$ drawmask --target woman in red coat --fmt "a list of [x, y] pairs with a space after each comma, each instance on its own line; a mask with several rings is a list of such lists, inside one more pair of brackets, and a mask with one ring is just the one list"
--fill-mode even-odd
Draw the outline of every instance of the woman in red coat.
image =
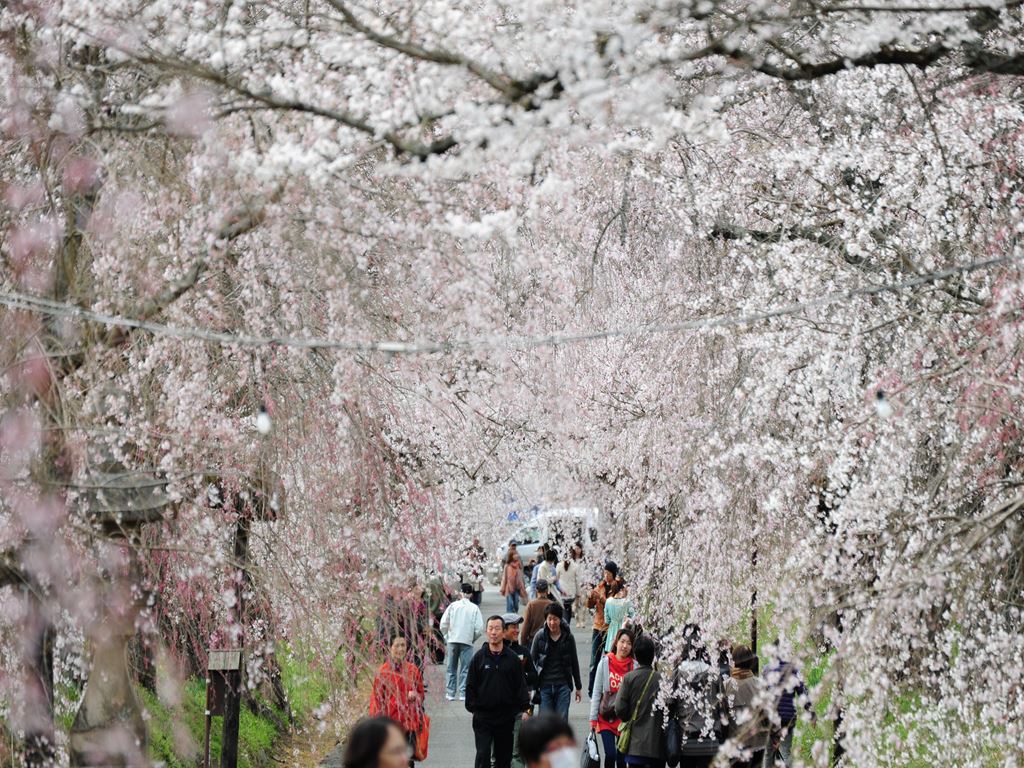
[[[393, 720], [403, 728], [410, 746], [410, 755], [417, 735], [423, 725], [425, 691], [421, 673], [415, 665], [405, 660], [407, 650], [407, 640], [399, 634], [392, 639], [389, 648], [389, 658], [381, 665], [373, 682], [369, 714], [373, 716], [384, 716]], [[409, 765], [413, 765], [413, 760], [410, 756]]]

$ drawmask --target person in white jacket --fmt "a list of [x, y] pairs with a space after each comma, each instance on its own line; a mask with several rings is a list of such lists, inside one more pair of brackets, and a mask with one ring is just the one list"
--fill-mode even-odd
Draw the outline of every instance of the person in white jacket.
[[467, 676], [470, 662], [473, 656], [475, 641], [482, 635], [484, 626], [482, 614], [479, 608], [470, 599], [473, 593], [473, 586], [464, 582], [461, 586], [461, 599], [453, 602], [445, 610], [441, 618], [439, 628], [445, 639], [447, 650], [447, 674], [446, 697], [447, 701], [453, 701], [457, 695], [460, 700], [465, 700]]

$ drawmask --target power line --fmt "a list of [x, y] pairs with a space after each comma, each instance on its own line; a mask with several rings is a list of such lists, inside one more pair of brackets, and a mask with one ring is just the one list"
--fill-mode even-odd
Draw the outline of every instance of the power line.
[[427, 354], [479, 348], [530, 348], [587, 342], [640, 334], [657, 335], [747, 325], [812, 309], [825, 307], [855, 298], [903, 291], [960, 275], [1011, 263], [1019, 258], [1011, 255], [967, 264], [917, 276], [898, 283], [871, 285], [823, 295], [816, 298], [751, 313], [703, 317], [677, 323], [656, 324], [572, 333], [556, 333], [531, 337], [489, 336], [439, 341], [410, 342], [392, 341], [354, 341], [286, 336], [255, 336], [225, 333], [202, 328], [174, 326], [99, 312], [33, 295], [14, 292], [0, 292], [0, 304], [11, 308], [106, 325], [146, 331], [158, 336], [204, 341], [221, 345], [249, 347], [274, 345], [302, 349], [314, 349], [395, 354]]

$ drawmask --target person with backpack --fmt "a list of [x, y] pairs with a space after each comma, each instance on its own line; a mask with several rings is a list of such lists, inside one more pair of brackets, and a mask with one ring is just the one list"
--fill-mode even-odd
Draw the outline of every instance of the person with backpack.
[[544, 624], [547, 607], [554, 601], [550, 593], [550, 586], [546, 580], [542, 579], [537, 584], [537, 596], [528, 603], [524, 613], [525, 617], [520, 632], [519, 642], [529, 648], [536, 634]]
[[562, 606], [552, 601], [545, 610], [545, 623], [535, 636], [531, 646], [531, 656], [538, 671], [541, 711], [554, 711], [567, 720], [573, 688], [575, 686], [575, 698], [578, 703], [582, 698], [582, 685], [576, 644], [568, 623], [564, 621]]
[[473, 586], [464, 582], [461, 586], [462, 599], [452, 603], [445, 609], [439, 624], [439, 628], [445, 639], [447, 650], [446, 699], [451, 702], [457, 697], [461, 700], [465, 700], [466, 682], [475, 642], [483, 634], [483, 618], [479, 607], [472, 602]]
[[514, 653], [506, 647], [504, 640], [505, 622], [501, 615], [492, 615], [486, 620], [485, 631], [487, 641], [475, 654], [470, 664], [466, 688], [466, 708], [472, 715], [472, 724], [476, 749], [475, 768], [491, 768], [492, 754], [495, 768], [510, 768], [514, 744], [514, 723], [529, 708], [529, 698], [523, 666]]
[[688, 623], [683, 632], [682, 660], [673, 677], [672, 696], [669, 702], [670, 722], [666, 732], [666, 754], [670, 768], [705, 768], [712, 763], [718, 751], [723, 722], [724, 702], [723, 682], [717, 667], [711, 663], [711, 655], [698, 627]]
[[655, 642], [645, 633], [635, 641], [634, 652], [637, 666], [624, 677], [616, 697], [615, 714], [622, 722], [617, 750], [625, 754], [626, 766], [646, 766], [650, 768], [662, 768], [665, 759], [663, 710], [655, 706], [661, 683], [661, 675], [654, 667], [656, 652]]
[[728, 738], [737, 740], [746, 757], [731, 764], [736, 768], [761, 768], [769, 737], [769, 723], [760, 713], [754, 703], [763, 690], [763, 680], [757, 674], [758, 657], [750, 648], [744, 645], [738, 645], [733, 648], [731, 675], [725, 686], [729, 704], [729, 717]]
[[595, 679], [589, 717], [591, 729], [601, 739], [604, 755], [604, 768], [626, 768], [625, 755], [618, 754], [616, 746], [621, 721], [614, 713], [614, 703], [623, 679], [637, 665], [633, 656], [634, 637], [630, 630], [623, 629], [618, 631], [614, 639], [613, 651], [606, 654], [599, 663]]

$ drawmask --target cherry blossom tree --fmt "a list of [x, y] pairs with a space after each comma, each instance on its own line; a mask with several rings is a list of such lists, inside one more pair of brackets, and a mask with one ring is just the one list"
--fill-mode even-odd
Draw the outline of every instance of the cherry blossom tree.
[[[457, 531], [492, 530], [500, 496], [511, 489], [563, 501], [585, 498], [605, 511], [607, 538], [625, 564], [644, 621], [663, 635], [670, 659], [686, 622], [699, 622], [708, 638], [746, 633], [756, 615], [786, 658], [825, 669], [813, 696], [826, 704], [833, 730], [816, 745], [815, 764], [903, 765], [912, 760], [1010, 765], [1024, 743], [1022, 704], [1020, 433], [1021, 3], [612, 2], [440, 3], [82, 1], [14, 3], [3, 11], [4, 174], [2, 516], [4, 607], [2, 700], [30, 764], [45, 764], [67, 747], [52, 727], [54, 678], [73, 679], [99, 604], [117, 598], [138, 627], [142, 656], [167, 645], [188, 673], [202, 669], [206, 649], [244, 639], [254, 650], [249, 681], [274, 687], [276, 639], [317, 649], [327, 669], [340, 646], [373, 656], [360, 616], [385, 592], [442, 569], [463, 545]], [[90, 479], [106, 460], [160, 484], [169, 502], [164, 517], [125, 539], [90, 512]], [[276, 521], [253, 522], [243, 612], [232, 532], [267, 472], [281, 480], [287, 501]]]

